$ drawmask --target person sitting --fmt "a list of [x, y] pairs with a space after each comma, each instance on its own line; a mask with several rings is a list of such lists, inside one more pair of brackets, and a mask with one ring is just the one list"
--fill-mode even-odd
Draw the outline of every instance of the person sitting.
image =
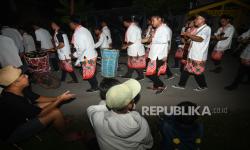
[[28, 75], [22, 74], [21, 69], [16, 68], [12, 66], [6, 66], [0, 70], [0, 85], [4, 87], [4, 88], [1, 94], [0, 107], [0, 117], [1, 121], [0, 128], [0, 138], [4, 141], [11, 143], [19, 142], [27, 139], [42, 130], [46, 127], [51, 124], [60, 134], [64, 136], [65, 140], [76, 140], [72, 138], [77, 138], [78, 132], [67, 133], [65, 130], [66, 121], [63, 115], [58, 106], [65, 102], [67, 102], [73, 98], [75, 98], [75, 95], [70, 93], [70, 90], [56, 97], [48, 97], [39, 95], [33, 92], [28, 88], [29, 86]]
[[[196, 115], [180, 115], [178, 116], [169, 116], [159, 117], [161, 118], [160, 122], [160, 126], [161, 134], [163, 138], [162, 142], [163, 148], [165, 150], [165, 149], [174, 150], [178, 149], [179, 150], [186, 150], [188, 149], [197, 150], [199, 149], [201, 145], [201, 141], [203, 134], [203, 125], [199, 122], [197, 122], [198, 116]], [[189, 107], [194, 107], [196, 109], [197, 105], [191, 102], [185, 101], [186, 102], [182, 102], [176, 106], [178, 106], [184, 108], [185, 113], [188, 113]]]
[[106, 103], [101, 105], [94, 105], [87, 108], [87, 112], [88, 116], [96, 134], [97, 140], [99, 144], [101, 150], [107, 150], [128, 149], [139, 150], [150, 149], [153, 145], [153, 139], [147, 122], [145, 118], [141, 116], [138, 112], [134, 110], [134, 100], [141, 90], [141, 86], [139, 82], [133, 79], [131, 79], [123, 83], [114, 86], [109, 89], [106, 95]]
[[113, 78], [104, 78], [101, 82], [99, 86], [100, 93], [100, 97], [102, 100], [106, 100], [106, 94], [109, 89], [113, 86], [120, 84], [120, 81], [117, 80]]

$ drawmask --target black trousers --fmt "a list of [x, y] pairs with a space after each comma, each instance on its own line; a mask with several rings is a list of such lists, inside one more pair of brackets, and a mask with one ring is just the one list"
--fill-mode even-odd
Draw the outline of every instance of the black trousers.
[[59, 67], [58, 62], [59, 64], [59, 60], [56, 56], [55, 58], [50, 58], [50, 60], [52, 67], [54, 70], [54, 71], [58, 71], [59, 69]]
[[219, 66], [221, 64], [221, 60], [213, 60], [215, 66]]
[[172, 77], [173, 75], [173, 74], [169, 66], [170, 65], [167, 65], [167, 69], [166, 73], [167, 77]]
[[[66, 77], [68, 73], [69, 72], [67, 72], [63, 70], [62, 69], [61, 80], [61, 81], [65, 81]], [[72, 79], [76, 82], [78, 82], [78, 80], [74, 71], [69, 73]]]
[[[185, 87], [190, 75], [193, 75], [188, 72], [189, 71], [183, 70], [181, 74], [180, 80], [178, 84], [180, 85], [178, 86]], [[199, 87], [203, 88], [208, 86], [207, 85], [204, 74], [203, 73], [199, 75], [194, 75], [194, 77], [199, 86]]]
[[139, 77], [143, 77], [144, 76], [143, 73], [143, 69], [137, 69], [129, 68], [128, 66], [128, 72], [127, 70], [126, 76], [131, 77], [134, 71], [136, 71], [137, 72]]
[[247, 75], [248, 77], [248, 82], [250, 82], [250, 66], [245, 66], [247, 65], [240, 64], [237, 75], [236, 76], [232, 84], [234, 86], [238, 86], [241, 82], [243, 78]]
[[87, 80], [91, 86], [92, 89], [94, 89], [98, 88], [98, 81], [96, 77], [96, 75], [94, 75], [93, 78]]
[[147, 76], [153, 83], [154, 88], [163, 87], [164, 85], [164, 84], [160, 79], [158, 75], [157, 75], [159, 67], [163, 65], [164, 61], [160, 60], [157, 59], [156, 62], [156, 73], [154, 75], [148, 76]]

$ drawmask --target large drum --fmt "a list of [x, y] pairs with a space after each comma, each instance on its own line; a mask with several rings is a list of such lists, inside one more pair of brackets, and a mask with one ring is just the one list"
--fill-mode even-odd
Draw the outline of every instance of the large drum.
[[119, 50], [114, 50], [105, 49], [101, 50], [101, 58], [102, 56], [101, 63], [101, 72], [102, 76], [107, 78], [111, 78], [116, 76], [118, 64], [119, 54]]
[[25, 59], [28, 64], [31, 69], [32, 72], [39, 72], [37, 73], [49, 72], [50, 70], [49, 60], [49, 56], [46, 52], [42, 52], [32, 51], [25, 54]]

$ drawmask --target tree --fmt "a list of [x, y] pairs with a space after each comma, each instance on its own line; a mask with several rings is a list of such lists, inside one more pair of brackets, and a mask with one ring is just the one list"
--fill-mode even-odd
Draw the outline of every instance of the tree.
[[138, 7], [143, 7], [146, 12], [149, 13], [159, 13], [166, 14], [170, 13], [177, 14], [182, 13], [188, 10], [188, 6], [189, 2], [188, 0], [134, 0], [133, 2], [133, 6]]
[[84, 17], [85, 14], [91, 10], [92, 10], [93, 6], [93, 3], [88, 3], [84, 0], [59, 0], [59, 3], [60, 7], [58, 8], [56, 8], [56, 12], [61, 16], [62, 16], [62, 21], [65, 22], [66, 22], [69, 17], [69, 16], [74, 15], [80, 16], [81, 18]]

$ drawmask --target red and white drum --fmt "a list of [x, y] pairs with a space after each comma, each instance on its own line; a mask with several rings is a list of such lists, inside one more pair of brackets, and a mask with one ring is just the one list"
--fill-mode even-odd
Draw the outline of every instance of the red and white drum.
[[37, 72], [41, 73], [45, 72], [49, 72], [50, 70], [49, 60], [49, 56], [46, 52], [42, 52], [32, 51], [33, 52], [29, 52], [25, 54], [25, 59], [28, 64], [31, 69], [32, 72]]

